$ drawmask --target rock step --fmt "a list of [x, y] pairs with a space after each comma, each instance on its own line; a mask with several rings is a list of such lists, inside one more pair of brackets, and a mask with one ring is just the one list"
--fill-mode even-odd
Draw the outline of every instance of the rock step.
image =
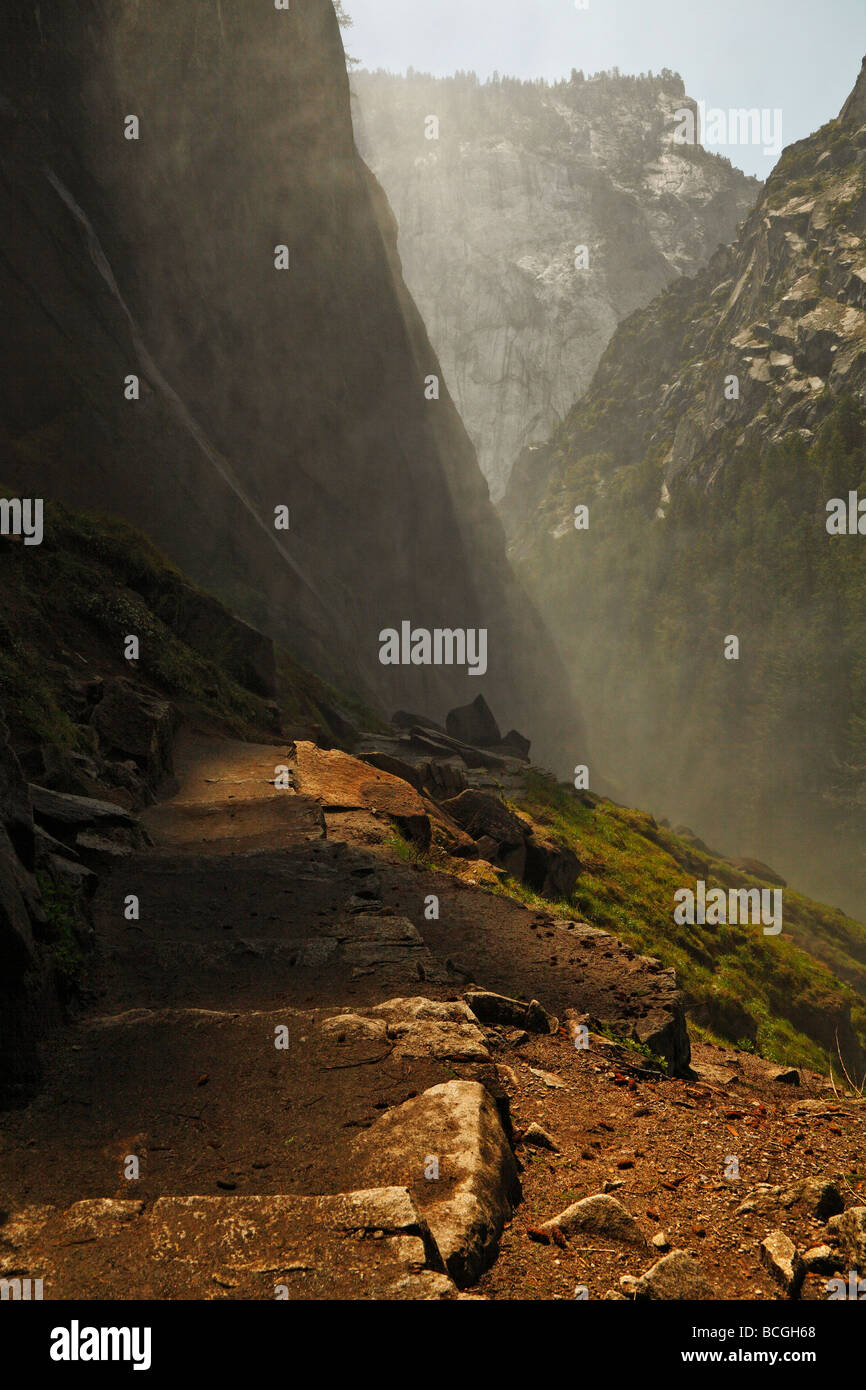
[[0, 1276], [42, 1280], [45, 1300], [82, 1299], [248, 1299], [434, 1299], [458, 1297], [456, 1285], [447, 1277], [428, 1227], [406, 1188], [389, 1187], [327, 1196], [162, 1196], [147, 1209], [144, 1202], [105, 1198], [78, 1202], [64, 1211], [50, 1206], [26, 1208], [0, 1229]]
[[231, 1004], [246, 1008], [270, 1006], [282, 999], [298, 1005], [312, 997], [321, 1002], [343, 1002], [365, 982], [381, 995], [412, 986], [413, 993], [419, 983], [447, 985], [448, 977], [408, 918], [371, 913], [357, 913], [324, 925], [316, 935], [298, 935], [277, 923], [266, 936], [217, 927], [201, 928], [197, 938], [178, 936], [150, 938], [144, 929], [115, 932], [111, 943], [103, 948], [100, 969], [102, 983], [109, 996], [128, 1005], [149, 1006], [180, 1004], [223, 1008]]
[[[405, 1101], [455, 1077], [483, 1083], [500, 1102], [503, 1092], [482, 1031], [467, 1006], [408, 996], [351, 1013], [324, 1008], [237, 1012], [190, 1009], [139, 1009], [91, 1020], [72, 1029], [45, 1091], [29, 1109], [10, 1113], [0, 1137], [0, 1207], [8, 1211], [24, 1203], [47, 1202], [62, 1205], [107, 1194], [153, 1201], [166, 1194], [306, 1195], [355, 1189], [362, 1168], [352, 1150], [357, 1137]], [[411, 1162], [386, 1180], [378, 1175], [369, 1185], [412, 1185]]]
[[258, 796], [242, 797], [226, 801], [170, 801], [151, 807], [141, 817], [142, 824], [155, 844], [176, 850], [223, 855], [269, 848], [276, 849], [304, 844], [325, 838], [325, 821], [320, 803], [314, 798], [283, 791], [269, 797]]

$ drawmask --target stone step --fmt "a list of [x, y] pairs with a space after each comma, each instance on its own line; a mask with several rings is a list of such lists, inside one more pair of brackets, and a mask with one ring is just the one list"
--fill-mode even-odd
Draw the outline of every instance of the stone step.
[[221, 855], [267, 849], [281, 849], [323, 839], [326, 833], [322, 808], [317, 799], [285, 791], [268, 797], [252, 796], [223, 801], [172, 801], [153, 806], [143, 813], [140, 821], [155, 844], [174, 850]]
[[46, 1202], [66, 1206], [85, 1198], [134, 1196], [150, 1203], [165, 1195], [308, 1195], [395, 1184], [392, 1177], [359, 1184], [359, 1165], [352, 1148], [355, 1138], [396, 1105], [456, 1076], [498, 1088], [483, 1034], [464, 1002], [445, 1003], [408, 996], [348, 1013], [322, 1008], [236, 1012], [195, 1009], [138, 1009], [87, 1021], [70, 1030], [62, 1050], [54, 1056], [49, 1084], [29, 1109], [10, 1113], [0, 1134], [0, 1207], [8, 1211], [26, 1203]]
[[195, 1299], [200, 1300], [440, 1299], [458, 1297], [458, 1290], [446, 1274], [428, 1227], [405, 1187], [388, 1187], [326, 1196], [162, 1196], [148, 1208], [144, 1202], [103, 1198], [78, 1202], [63, 1211], [53, 1206], [27, 1207], [0, 1228], [0, 1278], [42, 1280], [42, 1297], [47, 1300]]

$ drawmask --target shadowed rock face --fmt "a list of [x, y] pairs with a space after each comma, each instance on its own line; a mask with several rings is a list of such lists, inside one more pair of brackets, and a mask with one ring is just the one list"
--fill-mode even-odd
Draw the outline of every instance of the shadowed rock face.
[[[679, 274], [692, 274], [732, 236], [758, 196], [759, 183], [703, 149], [673, 144], [677, 109], [692, 105], [676, 75], [647, 79], [601, 77], [546, 87], [509, 80], [480, 86], [472, 74], [446, 79], [361, 72], [351, 75], [358, 146], [383, 185], [397, 216], [405, 278], [415, 295], [495, 499], [501, 496], [520, 450], [547, 437], [586, 388], [618, 321], [650, 300]], [[588, 247], [589, 268], [575, 269], [577, 245]], [[439, 118], [439, 139], [426, 138], [429, 113]]]
[[[381, 190], [355, 151], [340, 32], [330, 0], [300, 0], [285, 12], [253, 2], [86, 0], [43, 23], [32, 6], [13, 2], [2, 18], [3, 254], [0, 280], [6, 309], [0, 352], [14, 364], [0, 388], [2, 480], [15, 486], [128, 515], [193, 576], [255, 625], [289, 644], [304, 662], [394, 709], [400, 703], [438, 713], [479, 693], [464, 669], [380, 665], [378, 633], [407, 619], [419, 628], [489, 628], [489, 667], [483, 686], [511, 723], [533, 730], [570, 704], [564, 676], [508, 570], [503, 541], [471, 444], [446, 390], [438, 401], [425, 400], [424, 377], [442, 373], [400, 274], [394, 221]], [[548, 745], [554, 751], [576, 741], [570, 713]], [[131, 373], [141, 377], [141, 400], [125, 400], [123, 383]], [[275, 507], [290, 508], [290, 530], [274, 530]], [[140, 118], [140, 139], [123, 138], [127, 115]], [[290, 269], [275, 269], [275, 247], [287, 246]]]

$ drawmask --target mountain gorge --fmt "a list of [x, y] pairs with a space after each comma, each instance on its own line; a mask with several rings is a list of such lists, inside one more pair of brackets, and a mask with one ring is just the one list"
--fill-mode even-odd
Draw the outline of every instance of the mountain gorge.
[[[481, 84], [473, 72], [439, 80], [423, 74], [352, 73], [353, 110], [359, 149], [385, 188], [399, 225], [399, 249], [406, 280], [418, 304], [494, 498], [500, 499], [520, 451], [547, 438], [587, 387], [616, 325], [679, 276], [696, 272], [721, 243], [728, 242], [757, 199], [759, 184], [701, 146], [674, 143], [678, 110], [695, 110], [678, 75], [572, 74], [571, 80], [553, 84], [502, 78]], [[585, 248], [587, 264], [577, 264], [579, 247]]]
[[381, 190], [355, 151], [340, 27], [330, 0], [301, 0], [284, 10], [254, 2], [87, 0], [46, 17], [38, 6], [9, 3], [0, 18], [3, 150], [0, 349], [10, 366], [0, 385], [0, 482], [10, 487], [123, 516], [141, 529], [192, 577], [319, 672], [389, 712], [400, 705], [443, 713], [478, 693], [479, 682], [457, 667], [379, 664], [379, 631], [408, 621], [424, 629], [488, 629], [486, 688], [510, 724], [534, 726], [553, 757], [569, 756], [580, 731], [564, 672], [508, 568], [503, 538], [470, 442], [446, 389], [435, 402], [425, 398], [425, 377], [442, 372], [398, 268], [395, 223]]
[[[681, 280], [618, 328], [587, 395], [515, 479], [505, 509], [513, 524], [513, 554], [580, 681], [598, 767], [652, 809], [695, 824], [731, 851], [760, 853], [819, 894], [861, 915], [866, 901], [862, 838], [866, 775], [863, 596], [866, 576], [855, 501], [866, 467], [866, 66], [837, 120], [787, 149], [736, 240], [695, 277]], [[831, 517], [854, 506], [854, 534], [841, 534]], [[574, 508], [589, 508], [580, 523]]]

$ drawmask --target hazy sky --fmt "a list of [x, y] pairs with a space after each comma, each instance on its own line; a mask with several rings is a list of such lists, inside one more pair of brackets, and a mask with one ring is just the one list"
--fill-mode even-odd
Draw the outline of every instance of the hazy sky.
[[[402, 72], [409, 66], [443, 76], [463, 67], [488, 77], [494, 70], [522, 77], [560, 78], [576, 66], [588, 72], [618, 66], [625, 74], [669, 67], [682, 73], [689, 95], [713, 108], [781, 109], [783, 145], [800, 139], [836, 115], [855, 81], [866, 49], [866, 0], [588, 0], [589, 9], [578, 9], [574, 0], [343, 0], [355, 26], [344, 35], [347, 50], [366, 65]], [[751, 173], [766, 177], [776, 160], [756, 146], [716, 144], [711, 147]]]

